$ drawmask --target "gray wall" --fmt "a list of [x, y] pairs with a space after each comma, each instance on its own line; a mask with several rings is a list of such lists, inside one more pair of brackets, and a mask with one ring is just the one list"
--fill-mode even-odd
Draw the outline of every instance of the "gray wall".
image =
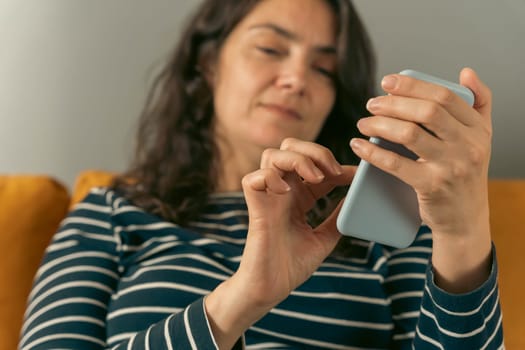
[[[71, 185], [76, 174], [83, 169], [94, 168], [119, 171], [124, 169], [131, 153], [133, 128], [155, 69], [172, 47], [183, 19], [196, 4], [190, 0], [116, 0], [108, 1], [52, 0], [40, 1], [18, 0], [0, 0], [0, 173], [45, 173], [53, 175]], [[523, 87], [525, 82], [525, 5], [524, 0], [448, 0], [432, 1], [410, 0], [383, 1], [357, 0], [356, 4], [368, 25], [379, 56], [379, 79], [384, 74], [410, 67], [455, 80], [461, 66], [473, 66], [493, 89], [495, 100], [493, 117], [495, 130], [491, 177], [525, 177], [525, 148], [520, 143], [525, 126], [525, 118], [522, 114]]]
[[412, 68], [457, 81], [460, 69], [465, 66], [469, 66], [477, 70], [481, 77], [492, 89], [494, 101], [493, 108], [493, 121], [494, 133], [490, 175], [494, 177], [514, 177], [525, 178], [525, 130], [524, 92], [525, 80], [525, 0], [441, 0], [437, 1], [403, 0], [388, 1], [384, 0], [354, 0], [356, 5], [360, 11], [373, 39], [379, 59], [379, 80], [382, 75], [408, 68]]
[[119, 171], [124, 169], [130, 157], [133, 144], [134, 125], [143, 104], [153, 74], [173, 46], [181, 24], [194, 5], [194, 1], [154, 0], [150, 1], [130, 0], [48, 0], [42, 1], [20, 0], [0, 0], [0, 173], [45, 173], [54, 175], [70, 186], [79, 170], [96, 168]]

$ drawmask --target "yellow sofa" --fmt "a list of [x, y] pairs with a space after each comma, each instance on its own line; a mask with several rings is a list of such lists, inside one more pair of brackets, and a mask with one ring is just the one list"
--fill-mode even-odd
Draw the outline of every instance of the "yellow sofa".
[[[11, 350], [16, 348], [27, 295], [31, 287], [32, 278], [37, 268], [47, 243], [71, 205], [82, 199], [91, 187], [107, 185], [111, 180], [113, 174], [103, 171], [87, 171], [79, 174], [71, 195], [64, 186], [49, 176], [23, 175], [0, 176], [0, 246], [4, 250], [0, 256], [0, 350]], [[525, 230], [525, 180], [498, 180], [492, 179], [489, 185], [491, 212], [491, 226], [499, 260], [501, 297], [504, 319], [505, 342], [507, 349], [525, 349], [525, 280], [523, 279], [525, 267]]]

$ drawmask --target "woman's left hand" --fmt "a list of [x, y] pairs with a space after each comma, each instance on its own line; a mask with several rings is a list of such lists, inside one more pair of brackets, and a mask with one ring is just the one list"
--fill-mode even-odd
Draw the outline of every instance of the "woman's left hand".
[[420, 157], [416, 161], [399, 156], [365, 140], [357, 139], [351, 142], [352, 148], [358, 156], [412, 186], [417, 194], [422, 219], [433, 230], [433, 265], [444, 286], [454, 291], [468, 289], [480, 282], [475, 278], [462, 287], [459, 280], [478, 275], [486, 277], [485, 270], [490, 252], [490, 236], [487, 186], [492, 134], [491, 115], [491, 92], [481, 81], [473, 70], [466, 68], [460, 73], [460, 83], [474, 91], [475, 103], [473, 108], [457, 95], [444, 87], [400, 75], [389, 75], [383, 79], [382, 87], [389, 95], [375, 98], [369, 101], [367, 107], [374, 116], [361, 119], [358, 124], [359, 130], [365, 135], [378, 137], [404, 145]]

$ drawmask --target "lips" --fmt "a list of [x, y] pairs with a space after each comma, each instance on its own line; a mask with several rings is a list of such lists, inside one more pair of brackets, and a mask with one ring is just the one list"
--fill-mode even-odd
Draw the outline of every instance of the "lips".
[[277, 104], [273, 104], [269, 103], [270, 104], [263, 103], [262, 106], [263, 107], [268, 110], [274, 113], [277, 113], [291, 119], [302, 120], [302, 116], [293, 108]]

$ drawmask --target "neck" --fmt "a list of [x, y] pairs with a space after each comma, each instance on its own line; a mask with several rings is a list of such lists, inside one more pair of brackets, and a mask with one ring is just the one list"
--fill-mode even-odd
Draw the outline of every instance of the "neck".
[[226, 142], [219, 142], [219, 174], [216, 188], [218, 192], [231, 192], [242, 191], [242, 179], [245, 175], [258, 169], [260, 165], [260, 158], [262, 151], [259, 147], [236, 147]]

